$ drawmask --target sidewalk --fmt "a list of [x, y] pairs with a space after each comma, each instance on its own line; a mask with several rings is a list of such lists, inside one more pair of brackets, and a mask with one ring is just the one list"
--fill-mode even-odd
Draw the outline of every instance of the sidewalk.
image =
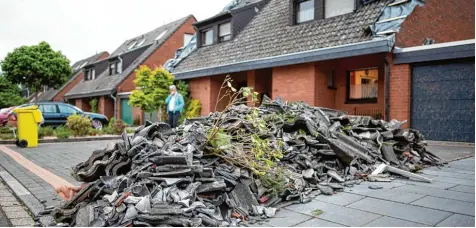
[[[433, 167], [424, 170], [422, 174], [434, 180], [431, 184], [401, 179], [396, 180], [390, 183], [373, 183], [365, 182], [332, 196], [320, 195], [310, 203], [291, 205], [279, 211], [276, 218], [271, 219], [260, 224], [249, 224], [253, 226], [470, 226], [474, 227], [475, 205], [474, 157], [467, 158], [469, 156], [474, 156], [474, 147], [431, 146], [430, 150], [445, 159], [452, 160], [466, 158], [466, 159], [455, 161], [440, 169]], [[87, 159], [93, 150], [104, 148], [108, 142], [101, 142], [44, 144], [34, 149], [9, 147], [35, 164], [73, 184], [79, 184], [69, 176], [69, 170], [71, 166]], [[49, 206], [54, 206], [61, 202], [55, 193], [53, 187], [43, 179], [22, 166], [5, 153], [0, 152], [0, 173], [2, 167], [27, 189], [41, 205], [40, 211]], [[369, 189], [368, 185], [376, 185], [384, 187], [378, 190]]]
[[0, 177], [0, 227], [15, 226], [33, 226], [34, 222], [30, 214], [25, 209], [22, 205], [4, 184]]

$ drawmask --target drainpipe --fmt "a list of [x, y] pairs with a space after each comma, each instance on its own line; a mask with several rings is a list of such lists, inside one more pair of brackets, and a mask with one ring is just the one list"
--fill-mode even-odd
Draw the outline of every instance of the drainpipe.
[[114, 117], [116, 120], [116, 112], [117, 110], [116, 105], [117, 107], [116, 103], [116, 99], [117, 100], [115, 96], [114, 97], [112, 92], [110, 95], [109, 93], [110, 98], [112, 98], [114, 102]]
[[390, 66], [389, 62], [386, 57], [385, 60], [385, 81], [384, 88], [385, 92], [384, 97], [384, 111], [385, 121], [389, 121], [389, 112], [390, 107], [389, 103], [390, 85]]

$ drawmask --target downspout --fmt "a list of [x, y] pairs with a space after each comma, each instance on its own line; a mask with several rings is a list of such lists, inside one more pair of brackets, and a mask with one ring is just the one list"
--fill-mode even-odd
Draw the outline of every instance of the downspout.
[[116, 103], [117, 100], [115, 96], [114, 97], [112, 92], [110, 95], [109, 93], [110, 98], [112, 98], [114, 102], [114, 117], [116, 120], [116, 110], [117, 112]]
[[390, 66], [389, 62], [386, 57], [385, 60], [385, 77], [384, 92], [385, 90], [384, 97], [384, 116], [385, 121], [389, 121], [389, 112], [390, 107], [389, 103], [390, 85]]
[[[109, 96], [113, 99], [114, 103], [114, 118], [117, 119], [116, 116], [117, 118], [116, 112], [117, 114], [117, 100], [115, 96], [113, 96], [114, 92], [114, 90]], [[121, 55], [119, 55], [118, 58], [119, 59], [119, 63], [120, 63], [118, 67], [120, 69], [120, 73], [121, 75], [123, 70], [122, 68], [122, 64], [123, 58], [122, 60]]]

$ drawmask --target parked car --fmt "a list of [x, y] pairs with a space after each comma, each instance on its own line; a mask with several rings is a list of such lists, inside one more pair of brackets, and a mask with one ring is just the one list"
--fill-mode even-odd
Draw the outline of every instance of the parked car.
[[8, 107], [10, 108], [6, 108], [0, 109], [0, 126], [6, 126], [6, 125], [8, 121], [8, 116], [9, 112], [15, 108], [16, 107]]
[[[69, 116], [76, 114], [87, 116], [91, 119], [92, 127], [96, 129], [102, 129], [103, 126], [108, 124], [108, 118], [101, 114], [93, 113], [89, 112], [85, 112], [78, 108], [72, 105], [66, 103], [56, 102], [40, 102], [36, 104], [32, 103], [24, 104], [17, 107], [24, 107], [32, 105], [38, 105], [39, 109], [42, 113], [44, 121], [42, 126], [50, 126], [57, 127], [55, 126], [65, 125]], [[10, 116], [8, 122], [11, 126], [13, 121], [16, 121], [16, 117], [14, 113], [10, 110]]]

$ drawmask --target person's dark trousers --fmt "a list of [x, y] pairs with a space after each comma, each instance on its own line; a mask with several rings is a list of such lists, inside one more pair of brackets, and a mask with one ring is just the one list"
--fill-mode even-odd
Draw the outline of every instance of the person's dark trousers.
[[177, 127], [178, 119], [179, 121], [180, 115], [182, 113], [178, 112], [170, 112], [169, 110], [168, 115], [168, 124], [173, 128]]

